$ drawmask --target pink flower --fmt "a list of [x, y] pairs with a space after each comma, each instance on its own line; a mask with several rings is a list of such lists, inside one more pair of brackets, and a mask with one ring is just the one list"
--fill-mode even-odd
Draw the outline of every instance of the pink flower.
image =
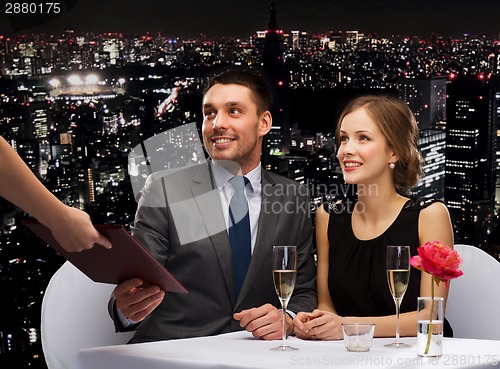
[[428, 242], [418, 248], [418, 256], [413, 256], [410, 260], [410, 264], [414, 267], [420, 270], [428, 273], [432, 275], [437, 284], [441, 281], [444, 281], [447, 288], [449, 287], [449, 281], [461, 276], [463, 273], [459, 268], [462, 260], [458, 253], [446, 245], [434, 240], [433, 242]]

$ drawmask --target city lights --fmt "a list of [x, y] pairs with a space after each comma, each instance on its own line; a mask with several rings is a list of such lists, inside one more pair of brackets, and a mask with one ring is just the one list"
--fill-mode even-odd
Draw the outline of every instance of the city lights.
[[84, 83], [79, 75], [71, 75], [67, 77], [67, 82], [71, 85], [81, 85]]
[[50, 83], [48, 84], [54, 88], [56, 88], [60, 86], [61, 84], [59, 79], [53, 78], [54, 79], [50, 79], [48, 83]]
[[[173, 37], [160, 32], [132, 35], [128, 33], [96, 33], [67, 30], [60, 34], [29, 34], [2, 38], [0, 75], [6, 82], [0, 93], [0, 126], [3, 135], [52, 193], [67, 204], [87, 210], [98, 222], [129, 225], [133, 223], [137, 203], [132, 181], [144, 184], [153, 166], [146, 155], [129, 158], [131, 151], [153, 137], [163, 137], [153, 152], [163, 154], [174, 151], [173, 157], [158, 164], [161, 170], [204, 160], [204, 152], [186, 152], [186, 145], [201, 139], [195, 134], [178, 137], [170, 131], [193, 123], [201, 126], [201, 96], [210, 76], [235, 66], [258, 70], [267, 76], [274, 95], [273, 126], [263, 143], [262, 167], [303, 183], [313, 193], [311, 207], [338, 198], [324, 189], [344, 185], [340, 166], [336, 157], [335, 126], [338, 115], [347, 100], [360, 93], [397, 95], [406, 102], [414, 114], [420, 129], [418, 145], [425, 162], [425, 175], [412, 194], [443, 199], [452, 214], [457, 242], [483, 244], [493, 232], [500, 196], [500, 41], [470, 34], [457, 37], [384, 36], [355, 29], [326, 31], [317, 34], [305, 30], [267, 29], [262, 28], [245, 37]], [[56, 264], [63, 262], [36, 239], [29, 238], [17, 223], [22, 214], [7, 203], [0, 208], [5, 230], [0, 233], [0, 254], [5, 251], [9, 257], [0, 274], [11, 273], [26, 282], [24, 289], [38, 304]], [[29, 344], [40, 344], [39, 322], [26, 302], [15, 307], [15, 316]], [[44, 269], [34, 262], [35, 256], [51, 267]], [[16, 343], [16, 336], [9, 336], [8, 346]]]
[[98, 76], [94, 74], [90, 74], [85, 77], [85, 83], [89, 85], [97, 84], [99, 80]]

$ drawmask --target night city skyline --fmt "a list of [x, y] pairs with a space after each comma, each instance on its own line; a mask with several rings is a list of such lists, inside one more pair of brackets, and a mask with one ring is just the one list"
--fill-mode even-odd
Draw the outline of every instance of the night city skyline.
[[[243, 2], [227, 1], [125, 1], [68, 0], [60, 3], [69, 12], [52, 20], [21, 18], [0, 13], [0, 132], [50, 191], [65, 203], [87, 211], [95, 223], [131, 225], [135, 211], [140, 169], [130, 152], [152, 137], [162, 137], [155, 150], [159, 152], [185, 138], [197, 140], [196, 135], [179, 136], [172, 128], [188, 125], [201, 127], [201, 95], [204, 87], [212, 75], [235, 67], [255, 70], [266, 76], [274, 94], [273, 127], [264, 144], [262, 161], [265, 168], [305, 184], [311, 192], [312, 207], [339, 197], [333, 190], [341, 188], [355, 197], [355, 188], [346, 189], [335, 154], [334, 129], [339, 112], [351, 97], [366, 93], [399, 96], [413, 110], [421, 131], [419, 147], [426, 161], [424, 179], [415, 189], [414, 196], [441, 198], [451, 211], [457, 242], [479, 246], [500, 260], [500, 229], [497, 216], [500, 203], [500, 28], [495, 18], [500, 12], [499, 0], [389, 1], [276, 1], [276, 23], [268, 0]], [[40, 306], [46, 284], [64, 260], [19, 223], [28, 216], [0, 197], [0, 293], [7, 301], [0, 305], [0, 368], [46, 368], [40, 342]], [[191, 161], [180, 149], [162, 166], [169, 168]]]
[[[7, 15], [4, 8], [0, 15], [0, 34], [12, 35], [18, 32], [35, 33], [58, 33], [68, 27], [83, 32], [118, 32], [142, 34], [160, 32], [171, 37], [197, 37], [202, 34], [212, 37], [247, 37], [267, 23], [267, 11], [270, 1], [260, 0], [251, 2], [226, 0], [212, 1], [194, 0], [182, 1], [126, 0], [118, 2], [91, 0], [68, 0], [60, 2], [62, 10], [69, 9], [63, 15], [47, 21], [39, 15], [33, 16], [27, 21], [15, 14]], [[444, 37], [456, 37], [467, 34], [499, 38], [500, 31], [496, 17], [500, 12], [500, 2], [493, 0], [480, 0], [472, 2], [467, 0], [422, 0], [418, 1], [364, 0], [355, 2], [344, 0], [333, 1], [327, 0], [315, 0], [304, 2], [300, 0], [279, 1], [275, 2], [279, 12], [279, 28], [285, 30], [299, 29], [312, 33], [324, 33], [331, 31], [355, 29], [366, 34], [375, 33], [385, 37], [393, 36], [415, 36], [427, 37], [434, 33]], [[5, 0], [1, 4], [13, 3]]]

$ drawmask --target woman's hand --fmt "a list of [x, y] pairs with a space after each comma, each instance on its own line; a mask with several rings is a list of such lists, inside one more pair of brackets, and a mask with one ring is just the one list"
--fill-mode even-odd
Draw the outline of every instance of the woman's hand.
[[111, 242], [94, 228], [88, 214], [78, 209], [64, 205], [62, 205], [61, 209], [53, 214], [52, 224], [48, 225], [59, 244], [67, 251], [80, 251], [92, 248], [96, 243], [107, 248], [111, 248]]
[[300, 312], [294, 320], [294, 329], [297, 337], [305, 339], [338, 340], [343, 338], [342, 327], [343, 318], [336, 314], [316, 309], [310, 313]]

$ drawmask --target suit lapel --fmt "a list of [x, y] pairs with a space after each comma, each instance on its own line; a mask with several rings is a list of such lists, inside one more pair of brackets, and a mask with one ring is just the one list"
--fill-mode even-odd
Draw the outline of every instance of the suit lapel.
[[226, 283], [226, 286], [231, 297], [232, 305], [235, 302], [234, 283], [230, 244], [220, 200], [220, 196], [212, 181], [212, 174], [208, 162], [206, 166], [200, 166], [200, 168], [193, 177], [191, 192], [198, 208], [202, 216], [206, 230], [219, 260], [219, 264]]
[[[272, 244], [274, 237], [274, 233], [279, 213], [273, 210], [272, 204], [277, 202], [281, 203], [281, 197], [277, 192], [276, 182], [271, 179], [265, 170], [262, 170], [262, 198], [261, 207], [258, 224], [258, 231], [255, 246], [249, 268], [236, 303], [236, 307], [241, 302], [245, 295], [249, 293], [256, 277], [262, 272], [261, 268], [263, 260], [272, 256]], [[272, 273], [268, 270], [265, 270], [264, 273]]]

